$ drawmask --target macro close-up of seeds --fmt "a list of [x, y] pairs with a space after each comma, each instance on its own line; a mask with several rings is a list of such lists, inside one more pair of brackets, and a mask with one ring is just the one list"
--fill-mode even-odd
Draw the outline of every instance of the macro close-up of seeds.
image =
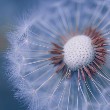
[[[10, 42], [10, 48], [7, 49], [6, 57], [10, 63], [7, 68], [9, 80], [13, 86], [13, 89], [15, 89], [15, 93], [14, 96], [24, 104], [28, 105], [27, 109], [32, 110], [110, 110], [110, 0], [74, 0], [54, 1], [49, 4], [43, 2], [39, 8], [40, 9], [34, 8], [28, 12], [22, 14], [20, 19], [18, 19], [18, 22], [13, 26], [13, 30], [7, 33], [9, 44]], [[42, 5], [45, 4], [44, 7]]]

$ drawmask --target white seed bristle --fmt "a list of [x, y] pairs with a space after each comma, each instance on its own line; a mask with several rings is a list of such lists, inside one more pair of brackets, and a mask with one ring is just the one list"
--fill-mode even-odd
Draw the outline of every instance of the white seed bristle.
[[89, 64], [93, 61], [94, 57], [94, 49], [93, 47], [91, 38], [87, 37], [89, 36], [83, 35], [78, 35], [76, 36], [75, 36], [68, 40], [66, 44], [64, 46], [64, 61], [67, 65], [67, 66], [73, 70], [75, 70], [83, 66], [85, 66]]

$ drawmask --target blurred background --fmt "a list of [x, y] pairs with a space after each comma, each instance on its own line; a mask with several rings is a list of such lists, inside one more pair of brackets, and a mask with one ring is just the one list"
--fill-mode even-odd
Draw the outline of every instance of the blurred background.
[[[25, 12], [27, 10], [31, 9], [31, 8], [33, 5], [33, 3], [35, 7], [39, 7], [42, 6], [41, 1], [44, 2], [43, 5], [44, 3], [45, 5], [45, 0], [0, 0], [0, 110], [25, 110], [26, 108], [27, 107], [13, 97], [14, 92], [12, 87], [10, 85], [8, 81], [8, 78], [6, 76], [6, 69], [5, 65], [7, 62], [6, 58], [4, 57], [6, 52], [6, 49], [10, 47], [10, 45], [7, 39], [7, 34], [10, 30], [13, 23], [14, 25], [14, 23], [16, 19], [16, 17], [20, 17], [24, 11]], [[50, 2], [49, 0], [47, 1]]]
[[[43, 8], [44, 7], [53, 6], [58, 4], [56, 3], [67, 1], [69, 3], [70, 0], [0, 0], [0, 110], [26, 110], [27, 106], [26, 105], [22, 105], [24, 104], [18, 100], [14, 98], [14, 94], [13, 87], [12, 88], [10, 83], [9, 85], [7, 74], [6, 76], [6, 67], [7, 61], [5, 57], [7, 49], [8, 48], [10, 48], [10, 45], [7, 39], [7, 34], [12, 28], [14, 24], [16, 24], [17, 21], [16, 20], [20, 18], [20, 21], [24, 13], [34, 8], [39, 9]], [[91, 2], [93, 1], [91, 0], [87, 0]], [[77, 0], [75, 1], [79, 1], [81, 0]], [[92, 5], [91, 3], [88, 4]], [[97, 1], [99, 0], [95, 0]], [[67, 3], [66, 4], [67, 6]]]

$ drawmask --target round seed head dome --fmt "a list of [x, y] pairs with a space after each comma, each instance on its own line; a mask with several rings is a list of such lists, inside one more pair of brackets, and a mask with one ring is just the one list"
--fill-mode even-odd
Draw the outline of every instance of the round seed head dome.
[[73, 70], [75, 70], [79, 68], [84, 65], [85, 66], [89, 64], [93, 61], [94, 57], [94, 50], [91, 39], [87, 36], [83, 35], [77, 35], [79, 36], [75, 36], [68, 41], [67, 42], [64, 46], [64, 61], [67, 65], [68, 66]]

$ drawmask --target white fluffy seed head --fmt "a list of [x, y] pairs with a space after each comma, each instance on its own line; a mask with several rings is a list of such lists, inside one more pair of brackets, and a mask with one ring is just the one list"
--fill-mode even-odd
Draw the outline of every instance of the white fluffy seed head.
[[66, 44], [64, 46], [64, 61], [68, 67], [72, 69], [73, 70], [75, 70], [83, 66], [85, 66], [89, 64], [93, 61], [94, 57], [94, 49], [92, 43], [92, 41], [88, 36], [84, 35], [79, 35], [75, 36], [68, 40]]

